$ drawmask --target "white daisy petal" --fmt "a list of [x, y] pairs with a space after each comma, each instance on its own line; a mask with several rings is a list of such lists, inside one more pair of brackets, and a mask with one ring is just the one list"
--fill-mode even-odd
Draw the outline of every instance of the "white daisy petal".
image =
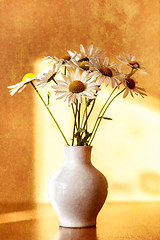
[[87, 54], [87, 56], [91, 56], [91, 55], [93, 51], [93, 44], [91, 44], [88, 49]]
[[82, 57], [85, 57], [85, 50], [83, 45], [81, 43], [80, 48], [80, 49]]
[[58, 97], [57, 95], [56, 99], [61, 99], [65, 97], [66, 95], [66, 93], [58, 93]]
[[117, 56], [117, 59], [121, 62], [127, 64], [128, 64], [128, 61], [127, 61], [123, 58], [121, 56]]
[[82, 75], [81, 76], [81, 80], [82, 82], [86, 82], [87, 78], [89, 73], [87, 71], [83, 71]]
[[123, 99], [124, 98], [128, 95], [129, 91], [130, 90], [126, 89], [123, 95]]
[[132, 56], [130, 61], [135, 61], [135, 56]]
[[131, 96], [134, 97], [133, 93], [134, 92], [130, 91]]
[[[76, 68], [76, 78], [77, 80], [80, 79], [80, 73], [78, 68]], [[72, 76], [72, 78], [73, 78], [73, 77]]]
[[27, 85], [23, 85], [21, 89], [18, 90], [19, 94], [26, 86]]
[[109, 58], [107, 57], [105, 57], [104, 61], [104, 65], [107, 65], [108, 67], [109, 62]]
[[[105, 86], [107, 87], [109, 84], [109, 78], [105, 78]], [[111, 81], [111, 83], [112, 83], [112, 82]]]
[[14, 85], [10, 86], [7, 87], [10, 89], [18, 88], [24, 85], [24, 82], [20, 82]]
[[76, 95], [76, 96], [79, 103], [82, 103], [82, 96], [79, 94]]
[[74, 54], [73, 52], [69, 50], [67, 51], [70, 56], [73, 57], [75, 56], [75, 52]]

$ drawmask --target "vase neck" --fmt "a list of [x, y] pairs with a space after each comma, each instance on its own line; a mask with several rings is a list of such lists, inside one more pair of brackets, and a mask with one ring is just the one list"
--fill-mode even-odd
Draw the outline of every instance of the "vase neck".
[[70, 162], [81, 163], [91, 163], [91, 154], [92, 146], [65, 146], [65, 155], [66, 161]]

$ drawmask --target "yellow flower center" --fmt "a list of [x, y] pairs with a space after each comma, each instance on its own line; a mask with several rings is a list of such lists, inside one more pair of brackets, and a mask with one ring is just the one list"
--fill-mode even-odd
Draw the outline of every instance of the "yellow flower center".
[[98, 70], [104, 75], [107, 76], [112, 77], [112, 72], [110, 68], [106, 67], [103, 67]]
[[132, 67], [133, 68], [140, 68], [140, 66], [138, 62], [136, 61], [129, 61], [129, 63]]
[[30, 78], [30, 79], [35, 77], [36, 75], [33, 73], [28, 73], [25, 75], [24, 76], [22, 80], [24, 83], [26, 80], [26, 79]]
[[83, 84], [84, 83], [79, 80], [75, 80], [73, 81], [69, 84], [69, 91], [73, 93], [79, 93], [84, 91], [85, 89], [85, 85]]
[[130, 78], [126, 78], [126, 83], [128, 88], [133, 90], [134, 88], [135, 90], [135, 85], [136, 85], [134, 80]]
[[64, 56], [62, 56], [61, 59], [65, 61], [68, 61], [72, 58], [70, 56], [66, 55]]
[[87, 71], [88, 69], [89, 71], [89, 67], [87, 62], [85, 61], [84, 61], [80, 63], [79, 67], [82, 68], [82, 69]]

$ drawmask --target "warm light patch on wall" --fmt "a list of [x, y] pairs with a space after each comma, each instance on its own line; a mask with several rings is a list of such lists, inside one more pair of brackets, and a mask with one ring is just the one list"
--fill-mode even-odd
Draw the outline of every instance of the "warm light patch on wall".
[[[36, 93], [34, 96], [35, 101], [34, 106], [35, 138], [35, 191], [36, 201], [48, 201], [47, 188], [48, 177], [52, 174], [54, 170], [60, 166], [63, 161], [63, 147], [64, 143], [62, 138], [58, 130], [51, 117], [48, 113], [43, 104]], [[63, 101], [55, 101], [54, 94], [52, 94], [54, 102], [51, 101], [51, 108], [54, 115], [60, 126], [67, 136], [70, 136], [69, 132], [70, 124], [71, 126], [70, 114], [68, 110], [67, 104], [64, 104]], [[42, 59], [38, 59], [35, 63], [34, 67], [36, 75], [49, 67], [49, 65], [42, 63]], [[47, 95], [48, 91], [52, 92], [51, 91], [50, 87], [39, 90], [47, 103]]]
[[[119, 98], [114, 102], [109, 111], [108, 115], [114, 118], [113, 122], [105, 123], [104, 121], [94, 143], [96, 147], [94, 151], [95, 164], [102, 170], [108, 179], [109, 183], [109, 199], [114, 200], [160, 200], [160, 151], [159, 147], [160, 137], [160, 113], [147, 108], [143, 106], [141, 100], [141, 104], [136, 104], [136, 98], [129, 101], [125, 99]], [[102, 157], [102, 143], [103, 141], [104, 155]], [[101, 159], [98, 161], [95, 159]]]
[[[137, 96], [134, 100], [130, 98], [126, 99], [120, 98], [116, 99], [105, 116], [113, 118], [113, 121], [103, 121], [95, 138], [92, 157], [93, 164], [101, 171], [102, 171], [108, 180], [109, 184], [109, 191], [108, 200], [160, 200], [160, 152], [159, 148], [160, 136], [160, 112], [149, 108], [145, 107], [145, 100], [140, 100]], [[47, 184], [49, 176], [59, 167], [63, 164], [64, 159], [63, 148], [64, 143], [62, 138], [54, 123], [46, 110], [37, 95], [35, 94], [34, 98], [35, 126], [35, 171], [36, 201], [41, 202], [48, 201], [47, 190]], [[72, 116], [71, 110], [63, 100], [56, 100], [53, 93], [52, 110], [69, 140], [71, 138]], [[107, 92], [104, 88], [98, 97], [97, 104], [92, 117], [93, 122], [100, 107], [103, 103], [106, 97]], [[35, 62], [35, 72], [38, 73], [48, 66], [44, 64], [40, 59]], [[46, 97], [48, 90], [43, 89], [42, 94]]]

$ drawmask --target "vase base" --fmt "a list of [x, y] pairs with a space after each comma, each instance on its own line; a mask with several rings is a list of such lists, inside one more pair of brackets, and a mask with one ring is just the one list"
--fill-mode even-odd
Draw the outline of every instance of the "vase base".
[[59, 221], [59, 227], [66, 228], [89, 228], [96, 227], [96, 221], [92, 221], [88, 222], [90, 221], [86, 222], [72, 222], [74, 221], [70, 222], [65, 222]]
[[89, 228], [96, 228], [96, 225], [86, 226], [67, 226], [59, 225], [59, 228], [63, 228], [76, 229]]

